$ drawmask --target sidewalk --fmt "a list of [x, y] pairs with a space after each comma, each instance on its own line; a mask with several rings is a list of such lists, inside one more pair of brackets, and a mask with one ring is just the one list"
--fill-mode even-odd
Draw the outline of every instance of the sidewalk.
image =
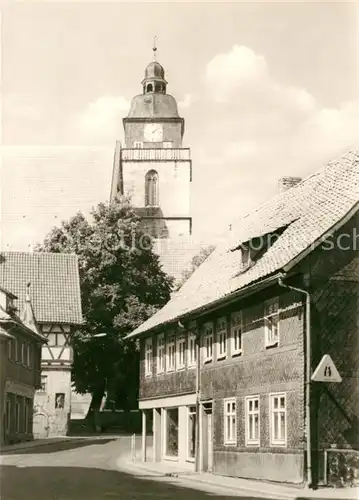
[[185, 467], [179, 467], [176, 463], [168, 462], [154, 462], [150, 461], [142, 462], [139, 457], [133, 462], [131, 455], [122, 456], [117, 459], [117, 465], [120, 470], [138, 476], [147, 477], [151, 477], [155, 480], [166, 480], [182, 486], [194, 489], [203, 490], [212, 493], [225, 492], [226, 495], [241, 496], [245, 494], [260, 498], [284, 500], [318, 499], [357, 500], [359, 497], [359, 488], [321, 488], [317, 490], [313, 490], [293, 485], [285, 485], [224, 476], [208, 473], [198, 473]]
[[[1, 446], [0, 449], [0, 454], [4, 453], [15, 452], [19, 450], [34, 448], [47, 445], [56, 443], [60, 443], [68, 441], [75, 439], [67, 436], [59, 436], [59, 437], [39, 439], [35, 439], [31, 441], [22, 442], [9, 445]], [[85, 438], [76, 438], [76, 440], [81, 440]]]

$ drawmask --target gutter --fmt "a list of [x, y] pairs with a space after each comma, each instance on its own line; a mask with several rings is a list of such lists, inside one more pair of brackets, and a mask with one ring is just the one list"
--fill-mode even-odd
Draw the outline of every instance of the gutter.
[[306, 444], [307, 466], [306, 471], [307, 488], [313, 488], [312, 479], [312, 460], [311, 437], [311, 422], [310, 407], [311, 385], [311, 300], [310, 293], [306, 290], [291, 286], [284, 283], [283, 281], [286, 277], [285, 273], [278, 277], [278, 284], [282, 287], [304, 294], [306, 297], [306, 345], [305, 360], [306, 364], [305, 387], [305, 422]]

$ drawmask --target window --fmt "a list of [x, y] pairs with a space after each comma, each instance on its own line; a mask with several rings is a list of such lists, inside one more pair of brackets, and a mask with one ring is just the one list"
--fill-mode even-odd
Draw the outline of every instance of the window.
[[13, 359], [13, 340], [9, 339], [11, 340], [8, 340], [8, 346], [7, 344], [8, 350], [8, 359], [11, 360]]
[[236, 399], [225, 399], [224, 402], [224, 444], [231, 445], [229, 444], [236, 445], [237, 441], [236, 420], [237, 422], [236, 413]]
[[242, 266], [243, 270], [246, 270], [251, 264], [251, 254], [249, 245], [241, 245], [241, 258]]
[[178, 455], [178, 408], [168, 408], [165, 413], [166, 417], [166, 421], [165, 444], [165, 455], [171, 457], [177, 457]]
[[145, 376], [151, 376], [152, 374], [152, 366], [153, 362], [152, 351], [152, 338], [149, 338], [145, 340]]
[[152, 92], [153, 90], [153, 86], [150, 82], [147, 86], [147, 92]]
[[32, 401], [27, 398], [25, 398], [24, 415], [24, 432], [28, 433], [30, 430], [29, 414], [31, 413], [29, 411], [30, 407], [30, 402]]
[[141, 141], [134, 141], [133, 146], [134, 148], [138, 148], [139, 149], [143, 148], [143, 142]]
[[242, 313], [240, 312], [232, 315], [231, 320], [231, 350], [232, 356], [237, 355], [242, 353]]
[[7, 394], [6, 405], [6, 422], [5, 426], [6, 430], [6, 433], [9, 434], [11, 429], [12, 411], [11, 395], [9, 394]]
[[158, 206], [159, 202], [159, 195], [158, 178], [158, 174], [155, 170], [151, 170], [146, 174], [145, 183], [145, 206]]
[[20, 426], [21, 424], [21, 403], [19, 397], [16, 397], [15, 412], [16, 428], [16, 432], [19, 433], [21, 428]]
[[278, 299], [274, 300], [268, 301], [265, 304], [265, 315], [264, 319], [265, 325], [265, 347], [277, 346], [279, 342], [279, 308]]
[[246, 429], [246, 446], [259, 446], [260, 442], [260, 426], [259, 401], [259, 397], [255, 397], [251, 396], [246, 398], [246, 421], [245, 425]]
[[65, 394], [63, 393], [56, 393], [55, 396], [55, 409], [64, 409], [65, 398]]
[[46, 392], [47, 388], [47, 376], [45, 375], [41, 375], [41, 386], [40, 390], [43, 392]]
[[187, 433], [187, 441], [188, 445], [187, 450], [187, 459], [192, 461], [195, 457], [196, 439], [196, 406], [188, 406]]
[[188, 367], [192, 367], [196, 366], [196, 336], [192, 334], [189, 334], [188, 339], [188, 359], [187, 361]]
[[15, 352], [15, 360], [16, 362], [20, 361], [20, 348], [21, 350], [20, 341], [17, 339], [14, 340]]
[[286, 396], [283, 392], [282, 394], [274, 394], [270, 395], [270, 446], [287, 446], [287, 425], [286, 402]]
[[185, 366], [185, 360], [186, 342], [186, 338], [184, 337], [180, 337], [177, 341], [177, 362], [176, 369], [183, 369]]
[[162, 334], [157, 336], [157, 373], [163, 373], [165, 369], [165, 345], [164, 334]]
[[25, 365], [26, 359], [25, 353], [25, 349], [26, 345], [25, 342], [21, 342], [21, 362], [24, 366]]
[[175, 368], [175, 340], [173, 335], [170, 335], [167, 341], [167, 357], [166, 355], [167, 360], [166, 367], [167, 371], [173, 371]]
[[206, 327], [205, 325], [204, 346], [204, 362], [207, 362], [212, 361], [213, 353], [213, 326], [211, 325], [207, 325]]
[[225, 318], [223, 318], [218, 320], [217, 327], [217, 340], [218, 344], [217, 359], [222, 359], [226, 357], [227, 351], [227, 322]]
[[31, 344], [27, 344], [27, 366], [31, 367], [32, 365], [32, 346]]

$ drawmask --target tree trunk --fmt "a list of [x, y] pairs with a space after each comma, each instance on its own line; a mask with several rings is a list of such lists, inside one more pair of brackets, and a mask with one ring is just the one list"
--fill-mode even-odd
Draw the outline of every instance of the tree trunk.
[[105, 391], [105, 386], [104, 384], [99, 387], [92, 393], [92, 397], [90, 405], [86, 416], [85, 419], [92, 423], [94, 430], [98, 430], [99, 425], [98, 427], [97, 417], [101, 404]]

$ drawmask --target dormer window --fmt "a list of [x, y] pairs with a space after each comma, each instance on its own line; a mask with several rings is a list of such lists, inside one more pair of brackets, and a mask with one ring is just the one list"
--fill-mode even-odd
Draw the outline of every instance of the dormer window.
[[247, 269], [251, 264], [252, 263], [251, 254], [251, 250], [249, 245], [242, 245], [241, 248], [241, 261], [242, 267], [243, 269]]

